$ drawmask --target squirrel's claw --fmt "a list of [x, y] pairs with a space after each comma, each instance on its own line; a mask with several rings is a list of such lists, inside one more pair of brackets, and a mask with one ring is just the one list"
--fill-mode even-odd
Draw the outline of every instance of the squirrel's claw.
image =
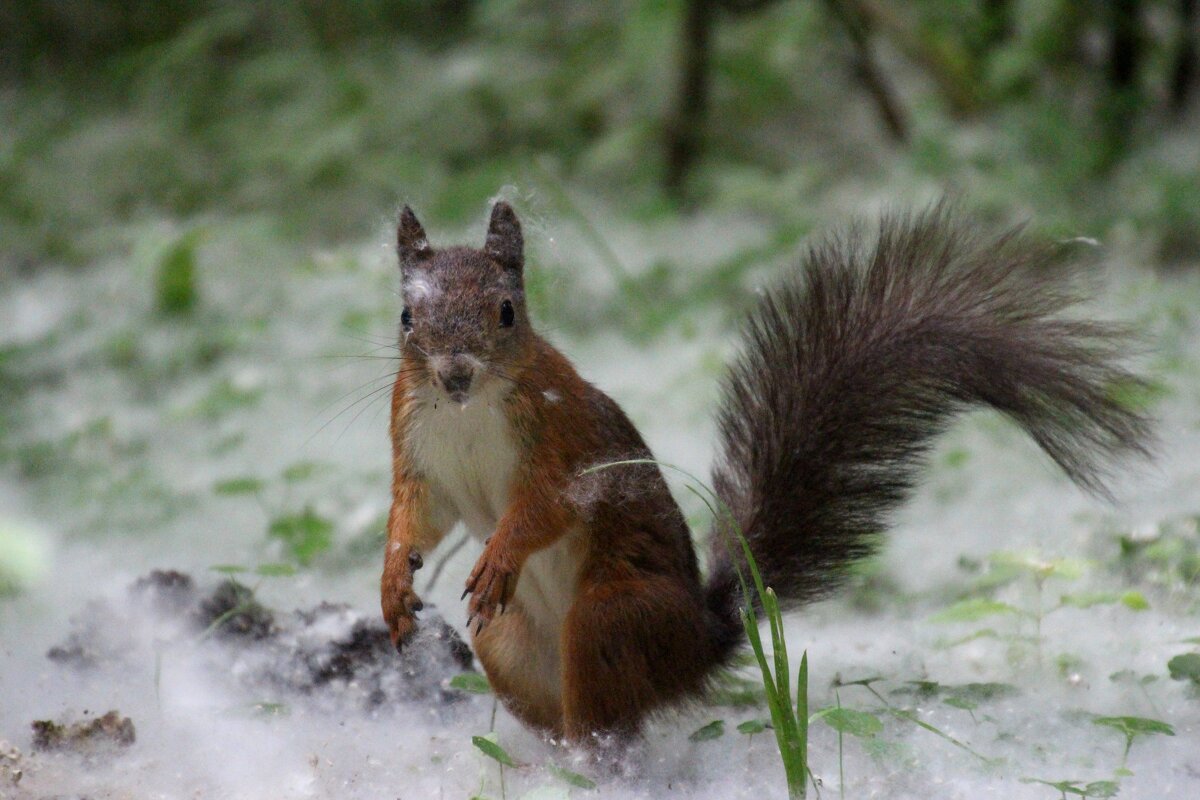
[[416, 631], [416, 618], [410, 615], [404, 615], [392, 619], [388, 619], [389, 635], [393, 646], [397, 652], [401, 652], [405, 644], [412, 638]]
[[477, 635], [497, 615], [502, 613], [510, 600], [516, 584], [516, 570], [502, 554], [498, 554], [495, 548], [490, 547], [485, 549], [467, 581], [463, 597], [470, 595], [471, 599], [468, 605], [468, 631]]
[[420, 557], [415, 550], [406, 553], [397, 550], [389, 551], [382, 580], [382, 594], [381, 598], [383, 617], [388, 626], [390, 638], [396, 649], [400, 650], [416, 631], [417, 621], [415, 614], [424, 608], [423, 602], [413, 589], [412, 571], [420, 565]]

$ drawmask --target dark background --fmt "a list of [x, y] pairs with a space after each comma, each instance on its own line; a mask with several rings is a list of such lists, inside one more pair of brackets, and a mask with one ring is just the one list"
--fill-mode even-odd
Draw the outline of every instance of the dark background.
[[703, 211], [749, 214], [779, 228], [785, 249], [818, 222], [872, 197], [951, 191], [998, 219], [1030, 218], [1047, 231], [1111, 238], [1115, 229], [1141, 244], [1139, 256], [1171, 265], [1200, 256], [1200, 141], [1196, 113], [1196, 0], [925, 0], [909, 3], [857, 0], [631, 0], [625, 2], [401, 1], [262, 3], [214, 0], [151, 3], [47, 0], [0, 6], [0, 233], [3, 270], [88, 261], [133, 246], [137, 224], [149, 218], [216, 221], [255, 219], [281, 248], [370, 236], [399, 200], [412, 201], [432, 225], [473, 221], [501, 186], [585, 199], [637, 224]]

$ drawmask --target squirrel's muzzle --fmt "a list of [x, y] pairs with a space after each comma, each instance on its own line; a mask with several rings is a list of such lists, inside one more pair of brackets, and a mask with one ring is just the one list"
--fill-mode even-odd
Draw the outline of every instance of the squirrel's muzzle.
[[469, 373], [458, 373], [456, 374], [439, 376], [446, 391], [453, 399], [458, 400], [460, 396], [465, 400], [470, 388], [473, 376]]
[[461, 404], [465, 404], [469, 398], [470, 390], [476, 370], [474, 360], [457, 356], [438, 359], [435, 365], [436, 380], [452, 401]]

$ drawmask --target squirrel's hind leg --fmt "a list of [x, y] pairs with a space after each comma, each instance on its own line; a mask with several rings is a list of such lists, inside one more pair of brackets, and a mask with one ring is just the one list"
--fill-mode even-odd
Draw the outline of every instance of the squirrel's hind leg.
[[640, 734], [643, 721], [650, 712], [702, 690], [712, 660], [710, 639], [697, 598], [682, 582], [660, 576], [606, 581], [583, 580], [563, 628], [563, 699], [564, 731], [568, 741], [596, 750], [617, 749]]
[[500, 614], [492, 619], [473, 639], [473, 648], [483, 667], [494, 692], [512, 714], [526, 724], [555, 736], [562, 736], [561, 668], [558, 644], [554, 636], [542, 632], [533, 622], [518, 601], [514, 601]]

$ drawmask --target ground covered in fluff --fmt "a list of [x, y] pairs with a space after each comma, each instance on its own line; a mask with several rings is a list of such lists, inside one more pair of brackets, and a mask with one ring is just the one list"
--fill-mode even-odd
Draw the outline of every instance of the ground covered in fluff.
[[[781, 768], [753, 669], [739, 670], [706, 703], [658, 719], [617, 775], [595, 774], [579, 756], [541, 741], [495, 707], [455, 632], [466, 621], [460, 586], [476, 554], [474, 543], [427, 558], [424, 637], [404, 660], [390, 652], [378, 615], [376, 592], [388, 493], [386, 403], [397, 309], [395, 269], [383, 224], [377, 237], [358, 246], [285, 255], [261, 246], [252, 226], [199, 233], [162, 226], [140, 232], [136, 251], [80, 270], [48, 268], [0, 279], [0, 544], [7, 554], [0, 605], [0, 796], [20, 798], [279, 798], [584, 797], [594, 781], [605, 798], [761, 798], [786, 796]], [[1126, 319], [1147, 336], [1140, 360], [1155, 390], [1133, 399], [1159, 417], [1162, 439], [1154, 466], [1134, 465], [1118, 479], [1116, 505], [1083, 496], [1002, 418], [980, 413], [952, 429], [935, 452], [923, 489], [902, 515], [886, 549], [839, 598], [789, 616], [786, 635], [794, 664], [808, 650], [811, 711], [837, 705], [865, 713], [840, 732], [822, 718], [812, 723], [811, 766], [822, 796], [908, 798], [1195, 797], [1200, 791], [1200, 387], [1195, 361], [1200, 284], [1194, 272], [1155, 276], [1120, 249], [1105, 254], [1124, 268], [1096, 270], [1102, 297], [1087, 312]], [[705, 474], [719, 367], [735, 347], [737, 321], [753, 289], [796, 253], [793, 248], [743, 267], [772, 242], [770, 232], [738, 217], [698, 217], [684, 227], [627, 226], [588, 210], [612, 249], [599, 254], [572, 219], [529, 214], [531, 290], [541, 325], [590, 378], [624, 404], [661, 459]], [[677, 494], [701, 535], [707, 527], [703, 509], [674, 477]], [[517, 765], [502, 767], [474, 737], [490, 736]], [[480, 224], [463, 231], [429, 230], [435, 240], [482, 235]], [[662, 263], [688, 263], [690, 273], [663, 271]]]

